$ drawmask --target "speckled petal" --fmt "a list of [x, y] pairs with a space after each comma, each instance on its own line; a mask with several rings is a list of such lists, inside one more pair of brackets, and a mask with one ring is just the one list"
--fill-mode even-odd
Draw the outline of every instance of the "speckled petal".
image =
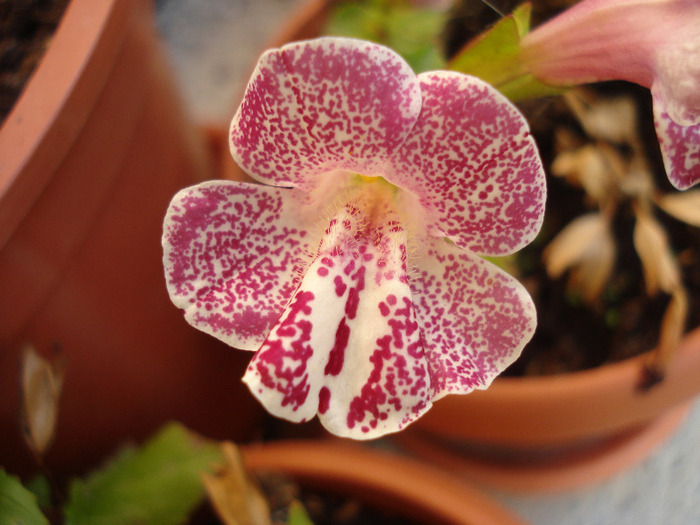
[[307, 231], [293, 224], [304, 224], [288, 210], [294, 208], [289, 201], [295, 191], [272, 188], [238, 182], [210, 181], [180, 191], [171, 202], [164, 223], [163, 245], [166, 280], [170, 296], [175, 305], [184, 310], [187, 321], [195, 327], [216, 337], [237, 349], [256, 350], [260, 346], [294, 294], [304, 269], [311, 262]]
[[430, 408], [430, 386], [422, 342], [406, 276], [406, 233], [394, 219], [374, 224], [371, 219], [372, 209], [354, 205], [348, 205], [331, 221], [318, 258], [313, 263], [285, 314], [249, 365], [244, 381], [272, 414], [294, 421], [305, 421], [318, 414], [323, 426], [336, 435], [358, 439], [369, 439], [400, 430]]
[[660, 145], [666, 171], [670, 181], [677, 189], [684, 190], [700, 182], [700, 124], [689, 126], [682, 126], [676, 123], [671, 119], [666, 111], [661, 96], [652, 89], [654, 101], [653, 107], [656, 132]]
[[449, 394], [463, 394], [488, 387], [494, 378], [516, 359], [532, 336], [536, 325], [536, 311], [529, 294], [518, 281], [492, 264], [478, 257], [460, 250], [445, 240], [434, 238], [426, 241], [424, 250], [417, 264], [418, 270], [411, 280], [419, 322], [424, 336], [426, 355], [429, 363], [433, 401]]
[[493, 88], [478, 79], [454, 72], [438, 71], [419, 75], [424, 105], [419, 120], [394, 161], [393, 169], [385, 175], [387, 180], [414, 193], [432, 216], [432, 223], [459, 246], [475, 253], [490, 255], [503, 255], [520, 249], [535, 237], [542, 224], [546, 192], [544, 173], [535, 143], [524, 118], [512, 104]]
[[231, 124], [230, 141], [233, 156], [243, 169], [262, 182], [278, 186], [292, 186], [307, 190], [317, 186], [319, 176], [343, 170], [370, 175], [380, 174], [384, 162], [401, 145], [414, 123], [420, 110], [420, 89], [415, 75], [405, 61], [390, 49], [373, 43], [353, 39], [325, 37], [291, 44], [267, 52], [262, 56], [247, 88], [243, 101]]

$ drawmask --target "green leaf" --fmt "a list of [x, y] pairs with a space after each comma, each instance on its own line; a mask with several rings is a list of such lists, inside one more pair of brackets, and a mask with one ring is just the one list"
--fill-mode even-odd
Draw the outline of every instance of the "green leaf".
[[119, 525], [124, 524], [157, 525], [181, 524], [202, 499], [204, 490], [201, 478], [203, 472], [210, 472], [222, 458], [218, 445], [204, 442], [197, 439], [179, 424], [169, 424], [140, 449], [126, 449], [104, 468], [94, 473], [87, 480], [75, 480], [71, 483], [69, 504], [64, 508], [67, 525]]
[[512, 16], [516, 24], [518, 32], [520, 38], [524, 37], [530, 30], [532, 7], [531, 3], [527, 2], [514, 9], [510, 16]]
[[439, 35], [445, 22], [446, 17], [444, 13], [436, 10], [415, 8], [407, 5], [396, 4], [391, 10], [386, 22], [386, 38], [384, 43], [401, 55], [411, 66], [416, 73], [444, 68], [445, 62], [438, 51], [439, 45]]
[[330, 18], [325, 28], [324, 34], [365, 39], [388, 46], [404, 58], [416, 72], [443, 68], [445, 63], [438, 50], [439, 35], [444, 24], [446, 15], [442, 12], [426, 8], [418, 8], [399, 2], [383, 0], [360, 2], [340, 2], [335, 4]]
[[502, 19], [489, 30], [466, 45], [454, 58], [449, 65], [451, 69], [475, 76], [495, 86], [502, 84], [520, 76], [525, 72], [520, 60], [520, 30], [524, 23], [520, 15], [520, 25], [513, 14]]
[[512, 101], [561, 94], [564, 90], [545, 85], [531, 75], [520, 59], [520, 39], [530, 30], [531, 4], [525, 3], [514, 10], [512, 14], [502, 19], [490, 29], [466, 45], [453, 59], [448, 65], [449, 69], [458, 71], [475, 76], [494, 86]]
[[26, 488], [36, 496], [38, 504], [42, 508], [48, 508], [52, 506], [52, 491], [50, 483], [46, 476], [42, 475], [38, 475], [30, 480], [26, 483]]
[[566, 88], [549, 86], [541, 82], [530, 74], [526, 74], [498, 86], [499, 91], [513, 102], [535, 98], [559, 95], [563, 94], [567, 89]]
[[18, 479], [8, 474], [2, 469], [0, 469], [0, 522], [4, 525], [46, 525], [50, 524], [39, 508], [35, 495], [23, 486]]
[[293, 500], [289, 505], [288, 514], [288, 525], [314, 525], [308, 514], [302, 503], [297, 500]]
[[374, 2], [340, 2], [334, 7], [324, 32], [329, 35], [352, 37], [378, 42], [383, 41], [386, 22], [385, 8], [380, 3]]

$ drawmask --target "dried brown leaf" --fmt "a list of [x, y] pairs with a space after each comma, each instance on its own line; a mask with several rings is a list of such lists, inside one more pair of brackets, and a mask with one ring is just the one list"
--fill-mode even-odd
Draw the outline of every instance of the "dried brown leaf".
[[261, 491], [248, 474], [243, 463], [240, 452], [234, 444], [227, 442], [222, 444], [225, 461], [225, 465], [216, 475], [204, 475], [205, 487], [211, 502], [221, 520], [227, 525], [267, 525], [271, 523], [268, 505]]
[[573, 91], [566, 95], [567, 102], [584, 129], [588, 135], [594, 138], [619, 144], [634, 144], [637, 140], [637, 111], [633, 100], [628, 97], [619, 97], [606, 99], [602, 98], [594, 98], [592, 94], [582, 97], [580, 92]]
[[692, 190], [684, 192], [665, 194], [657, 198], [656, 202], [665, 212], [679, 220], [684, 222], [690, 225], [700, 227], [700, 190]]
[[577, 218], [565, 227], [555, 238], [546, 249], [544, 253], [544, 263], [549, 276], [553, 278], [560, 277], [566, 270], [571, 270], [569, 283], [570, 287], [579, 291], [584, 300], [591, 302], [599, 297], [613, 270], [616, 254], [616, 246], [607, 220], [600, 213], [592, 213]]
[[635, 248], [641, 260], [648, 295], [654, 295], [660, 290], [670, 294], [681, 286], [680, 270], [676, 259], [670, 248], [667, 235], [660, 223], [649, 213], [637, 209], [635, 226], [633, 238]]
[[597, 203], [603, 202], [613, 189], [615, 174], [611, 172], [611, 167], [605, 155], [596, 145], [589, 144], [573, 151], [566, 151], [557, 155], [551, 166], [551, 171], [555, 176], [564, 177], [571, 183], [582, 187], [586, 193], [590, 197]]
[[63, 384], [64, 370], [57, 362], [51, 362], [39, 355], [33, 347], [29, 345], [24, 349], [22, 367], [22, 413], [25, 424], [25, 438], [30, 446], [37, 454], [42, 455], [48, 448], [54, 439], [59, 408], [60, 396]]
[[666, 368], [677, 351], [684, 333], [688, 310], [688, 298], [687, 293], [684, 288], [680, 287], [672, 293], [671, 298], [663, 317], [661, 325], [659, 342], [656, 350], [652, 356], [652, 362], [648, 364], [649, 368], [653, 370], [659, 377], [663, 377]]

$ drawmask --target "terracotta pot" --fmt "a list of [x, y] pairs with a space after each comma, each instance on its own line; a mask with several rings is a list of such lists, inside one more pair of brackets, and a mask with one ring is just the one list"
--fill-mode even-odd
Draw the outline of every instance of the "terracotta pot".
[[404, 445], [418, 453], [491, 484], [518, 490], [540, 490], [563, 489], [597, 482], [644, 459], [682, 423], [689, 404], [700, 390], [700, 328], [687, 335], [668, 369], [664, 381], [648, 390], [639, 389], [643, 363], [648, 354], [587, 371], [551, 376], [497, 379], [489, 389], [464, 396], [449, 396], [436, 403], [429, 413], [414, 424], [402, 437]]
[[400, 516], [428, 524], [474, 525], [478, 524], [521, 525], [525, 522], [499, 506], [477, 490], [460, 480], [429, 466], [395, 455], [373, 451], [365, 447], [346, 442], [340, 443], [334, 440], [322, 442], [316, 441], [295, 441], [246, 446], [243, 450], [244, 460], [248, 468], [254, 471], [279, 471], [291, 475], [306, 487], [353, 497], [372, 505], [397, 512]]
[[27, 464], [18, 429], [18, 372], [21, 347], [27, 342], [46, 355], [58, 350], [67, 358], [67, 372], [56, 441], [47, 460], [54, 468], [75, 470], [90, 463], [125, 439], [145, 437], [167, 420], [177, 419], [207, 436], [243, 440], [261, 412], [239, 382], [249, 357], [190, 328], [166, 295], [160, 243], [162, 220], [169, 201], [178, 189], [215, 175], [206, 141], [184, 113], [155, 31], [151, 2], [144, 0], [72, 0], [45, 56], [0, 131], [0, 286], [3, 296], [0, 309], [0, 463], [19, 473]]

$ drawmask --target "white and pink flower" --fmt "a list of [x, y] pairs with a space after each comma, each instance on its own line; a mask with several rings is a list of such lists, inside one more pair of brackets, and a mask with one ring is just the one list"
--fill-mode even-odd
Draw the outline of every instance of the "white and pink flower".
[[237, 348], [255, 351], [243, 380], [272, 414], [297, 422], [318, 416], [330, 433], [365, 440], [399, 430], [426, 412], [437, 398], [484, 388], [517, 357], [535, 329], [536, 314], [528, 293], [514, 278], [476, 255], [505, 255], [531, 242], [542, 224], [546, 189], [543, 168], [524, 117], [501, 95], [482, 81], [459, 73], [440, 71], [416, 75], [396, 53], [382, 46], [354, 39], [322, 38], [273, 49], [262, 55], [231, 126], [230, 143], [234, 159], [261, 184], [213, 180], [181, 191], [171, 202], [164, 224], [164, 261], [169, 295], [191, 324]]
[[669, 181], [679, 189], [685, 189], [700, 182], [700, 0], [584, 0], [526, 35], [522, 41], [522, 58], [534, 75], [543, 82], [554, 85], [565, 85], [608, 80], [626, 80], [650, 88], [653, 98], [655, 125]]

